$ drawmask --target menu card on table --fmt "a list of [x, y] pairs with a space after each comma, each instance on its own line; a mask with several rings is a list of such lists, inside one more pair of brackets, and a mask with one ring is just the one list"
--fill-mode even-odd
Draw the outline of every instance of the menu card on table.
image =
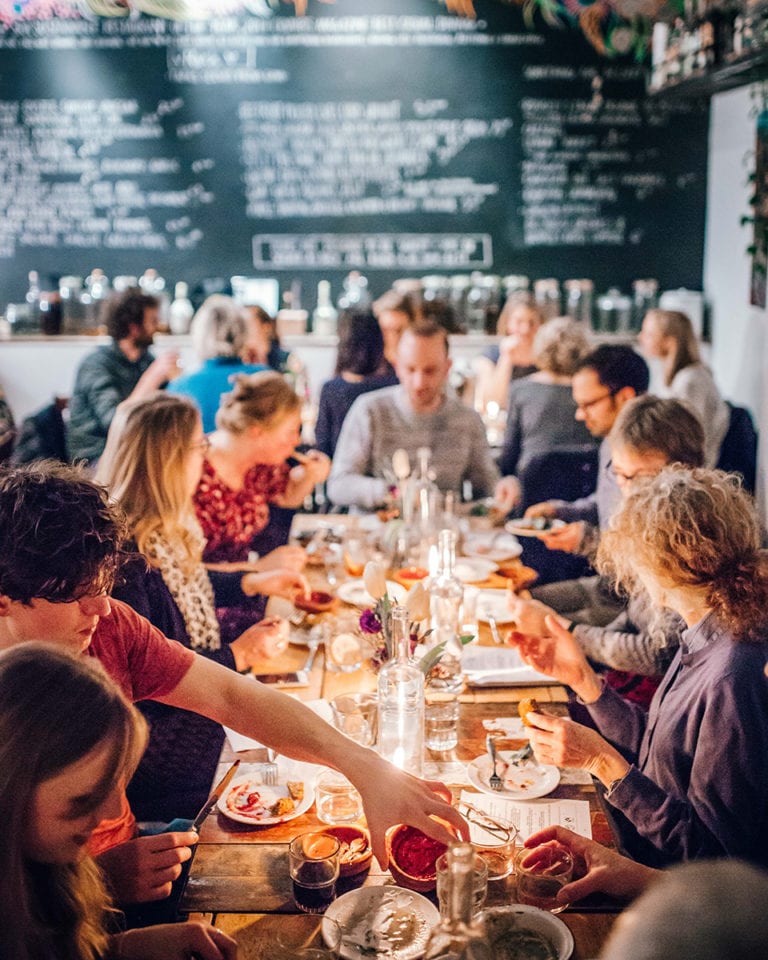
[[497, 686], [551, 684], [556, 681], [540, 673], [524, 663], [516, 649], [509, 647], [494, 647], [478, 646], [465, 649], [462, 659], [462, 670], [469, 686]]
[[592, 838], [589, 801], [580, 800], [542, 799], [532, 801], [520, 802], [500, 797], [498, 798], [462, 790], [461, 803], [467, 803], [492, 817], [512, 821], [519, 829], [521, 836], [525, 839], [533, 833], [546, 827], [556, 825], [565, 827], [586, 838]]

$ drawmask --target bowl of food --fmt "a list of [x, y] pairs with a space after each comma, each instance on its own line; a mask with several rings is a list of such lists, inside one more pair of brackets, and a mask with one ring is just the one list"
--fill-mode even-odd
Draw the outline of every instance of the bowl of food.
[[421, 831], [409, 825], [400, 824], [390, 830], [386, 836], [386, 842], [390, 872], [398, 885], [419, 892], [430, 892], [435, 890], [437, 881], [437, 872], [436, 863], [439, 857], [447, 851], [447, 845], [429, 837]]
[[336, 838], [340, 842], [339, 859], [341, 876], [352, 876], [360, 873], [367, 869], [371, 862], [373, 854], [368, 831], [361, 827], [350, 825], [338, 825], [325, 828], [319, 832]]
[[329, 611], [336, 605], [336, 599], [332, 594], [322, 591], [313, 591], [304, 595], [300, 594], [295, 597], [293, 601], [295, 607], [309, 613], [320, 613]]
[[506, 579], [509, 583], [512, 589], [516, 591], [529, 587], [537, 580], [539, 575], [536, 570], [518, 563], [502, 566], [495, 571], [497, 575]]
[[487, 941], [495, 960], [568, 960], [574, 950], [574, 940], [569, 928], [557, 917], [547, 911], [529, 905], [513, 904], [508, 906], [492, 907], [484, 911]]
[[428, 569], [417, 566], [409, 566], [397, 570], [393, 575], [395, 581], [408, 589], [416, 583], [425, 579], [429, 574]]

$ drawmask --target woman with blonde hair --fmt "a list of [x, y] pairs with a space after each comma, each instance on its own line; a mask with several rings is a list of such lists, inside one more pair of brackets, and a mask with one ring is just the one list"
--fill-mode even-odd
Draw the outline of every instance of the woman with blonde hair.
[[[254, 549], [264, 555], [258, 561], [264, 566], [301, 568], [306, 559], [300, 548], [284, 546], [268, 549], [280, 541], [282, 533], [277, 524], [270, 525], [270, 507], [296, 509], [328, 475], [331, 460], [317, 449], [298, 455], [294, 449], [300, 440], [301, 420], [301, 399], [280, 374], [268, 371], [248, 376], [236, 376], [233, 390], [224, 396], [216, 420], [216, 431], [210, 435], [202, 473], [194, 498], [197, 515], [207, 542], [203, 557], [207, 564], [244, 563]], [[253, 614], [247, 603], [220, 613], [224, 635], [228, 637], [240, 631]]]
[[526, 638], [513, 634], [512, 640], [528, 663], [574, 689], [599, 731], [543, 713], [531, 713], [533, 747], [540, 762], [586, 768], [603, 783], [622, 848], [641, 863], [659, 867], [683, 860], [711, 857], [740, 857], [768, 867], [768, 680], [763, 672], [768, 653], [768, 556], [760, 549], [761, 527], [753, 503], [732, 474], [671, 465], [650, 479], [637, 479], [601, 542], [597, 563], [625, 590], [641, 584], [655, 606], [674, 610], [685, 622], [678, 649], [647, 712], [603, 684], [573, 635], [553, 617], [546, 618], [550, 636]]
[[166, 389], [168, 393], [187, 396], [194, 400], [200, 410], [203, 422], [203, 428], [206, 433], [214, 430], [216, 413], [219, 407], [222, 394], [231, 389], [233, 377], [237, 374], [249, 374], [266, 369], [264, 363], [241, 359], [248, 341], [249, 331], [249, 320], [244, 308], [231, 297], [221, 294], [213, 294], [205, 300], [193, 317], [190, 330], [193, 347], [200, 364], [197, 370], [185, 374], [170, 382]]
[[497, 326], [497, 334], [502, 338], [499, 344], [491, 347], [473, 361], [476, 377], [476, 399], [485, 407], [491, 401], [498, 403], [500, 407], [506, 408], [511, 383], [535, 373], [537, 369], [534, 359], [534, 337], [546, 319], [529, 295], [516, 295], [507, 299], [500, 313]]
[[676, 398], [685, 403], [699, 419], [705, 432], [705, 465], [711, 467], [717, 464], [722, 443], [730, 423], [730, 410], [716, 386], [711, 370], [701, 360], [698, 342], [691, 322], [686, 314], [674, 310], [652, 309], [645, 316], [639, 336], [639, 344], [645, 356], [661, 360], [663, 381], [655, 391], [660, 396]]
[[507, 426], [499, 466], [504, 475], [521, 474], [534, 456], [559, 448], [581, 445], [595, 445], [596, 441], [583, 423], [575, 419], [576, 405], [571, 392], [572, 378], [579, 362], [590, 350], [589, 340], [581, 325], [566, 316], [548, 321], [538, 329], [533, 342], [533, 356], [537, 369], [535, 373], [512, 383], [509, 393]]
[[[229, 643], [222, 641], [215, 609], [260, 594], [278, 594], [289, 597], [306, 590], [306, 582], [295, 571], [276, 569], [264, 572], [207, 572], [202, 562], [204, 540], [191, 500], [200, 476], [206, 444], [199, 415], [190, 400], [160, 394], [120, 406], [96, 475], [124, 511], [138, 555], [124, 564], [111, 596], [130, 605], [167, 635], [209, 658], [241, 671], [250, 669], [287, 647], [287, 626], [276, 617], [255, 624], [253, 617], [245, 630]], [[223, 728], [209, 719], [149, 701], [140, 707], [152, 724], [149, 746], [128, 791], [131, 807], [142, 820], [192, 816], [204, 800], [214, 774], [223, 740]]]
[[0, 821], [3, 827], [0, 848], [0, 955], [11, 960], [93, 960], [114, 955], [129, 960], [154, 960], [193, 955], [213, 960], [235, 960], [236, 946], [229, 937], [204, 924], [170, 924], [111, 934], [117, 916], [102, 876], [88, 850], [89, 837], [100, 821], [120, 811], [122, 783], [132, 775], [146, 740], [146, 724], [92, 657], [78, 657], [47, 644], [27, 643], [0, 653]]

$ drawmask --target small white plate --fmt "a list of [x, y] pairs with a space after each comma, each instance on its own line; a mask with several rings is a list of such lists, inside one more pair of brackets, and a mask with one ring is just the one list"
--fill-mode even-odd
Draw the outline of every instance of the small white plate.
[[537, 528], [534, 524], [534, 518], [518, 518], [507, 522], [504, 527], [505, 531], [517, 537], [540, 537], [544, 534], [552, 532], [566, 525], [565, 521], [558, 519], [545, 518], [549, 521], [545, 528]]
[[574, 950], [574, 941], [572, 933], [561, 919], [549, 912], [530, 905], [512, 904], [506, 906], [490, 908], [484, 911], [486, 938], [491, 945], [503, 940], [504, 935], [516, 931], [530, 931], [540, 934], [548, 940], [557, 953], [558, 960], [569, 960]]
[[[305, 813], [312, 805], [314, 801], [314, 787], [311, 781], [304, 781], [304, 795], [301, 801], [297, 802], [293, 811], [276, 817], [269, 815], [268, 809], [282, 797], [286, 797], [290, 795], [286, 784], [278, 784], [274, 786], [267, 786], [261, 783], [258, 777], [249, 777], [236, 780], [227, 792], [218, 800], [218, 808], [229, 819], [254, 827], [278, 824], [291, 820]], [[239, 811], [230, 809], [227, 804], [228, 799], [240, 788], [248, 784], [252, 786], [254, 792], [258, 792], [263, 802], [264, 815], [249, 816]]]
[[514, 619], [508, 603], [508, 592], [504, 589], [482, 589], [479, 594], [477, 601], [476, 612], [478, 620], [482, 622], [488, 622], [488, 617], [492, 615], [498, 624], [510, 623]]
[[461, 557], [456, 561], [454, 573], [457, 578], [464, 583], [474, 583], [486, 580], [497, 568], [497, 564], [492, 561], [479, 558]]
[[[362, 578], [343, 581], [337, 591], [337, 596], [343, 601], [351, 605], [361, 608], [372, 607], [375, 602], [365, 587], [364, 580]], [[394, 581], [387, 581], [387, 588], [390, 599], [395, 602], [401, 602], [407, 595], [407, 589]]]
[[463, 552], [468, 557], [483, 559], [497, 563], [518, 557], [522, 552], [522, 546], [514, 536], [506, 532], [490, 531], [471, 534], [464, 539]]
[[[343, 895], [331, 903], [323, 916], [338, 923], [342, 931], [342, 942], [338, 950], [339, 955], [347, 960], [358, 960], [362, 956], [374, 960], [378, 958], [390, 960], [417, 960], [423, 956], [431, 930], [440, 921], [439, 913], [436, 907], [422, 895], [404, 888], [389, 885], [358, 888]], [[331, 932], [331, 924], [324, 921], [321, 928], [324, 940], [329, 947], [335, 948]]]
[[[469, 763], [467, 769], [469, 781], [472, 785], [483, 792], [493, 796], [524, 800], [535, 799], [549, 794], [560, 783], [560, 770], [554, 765], [540, 765], [530, 761], [523, 761], [518, 767], [511, 763], [505, 772], [501, 773], [501, 762], [496, 766], [505, 786], [500, 792], [490, 788], [491, 762], [488, 754], [483, 754]], [[497, 751], [499, 761], [509, 761], [510, 751]]]

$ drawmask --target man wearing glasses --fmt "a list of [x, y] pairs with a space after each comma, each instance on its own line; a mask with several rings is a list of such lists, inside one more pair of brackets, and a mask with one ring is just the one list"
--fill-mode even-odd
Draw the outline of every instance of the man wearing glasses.
[[[576, 407], [575, 419], [582, 421], [593, 436], [602, 438], [599, 454], [597, 490], [589, 496], [572, 502], [553, 500], [533, 505], [525, 513], [525, 517], [550, 517], [565, 521], [566, 525], [542, 534], [540, 538], [547, 548], [591, 557], [596, 549], [601, 528], [606, 526], [618, 502], [620, 494], [615, 475], [610, 468], [611, 454], [607, 438], [619, 413], [626, 403], [647, 391], [649, 383], [649, 371], [645, 360], [628, 345], [601, 345], [584, 358], [573, 377], [572, 392]], [[600, 625], [608, 624], [623, 606], [604, 582], [595, 575], [546, 585], [532, 590], [533, 596], [559, 612], [567, 613], [572, 620]]]

